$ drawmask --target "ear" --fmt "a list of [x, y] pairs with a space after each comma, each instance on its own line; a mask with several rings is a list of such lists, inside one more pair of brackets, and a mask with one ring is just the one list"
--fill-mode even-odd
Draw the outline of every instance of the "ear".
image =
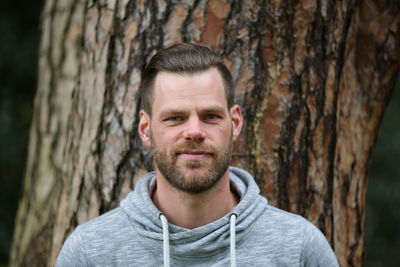
[[233, 139], [234, 141], [239, 137], [243, 123], [243, 119], [240, 107], [239, 105], [235, 105], [231, 107], [230, 111], [230, 115], [232, 123], [233, 128], [232, 131]]
[[150, 116], [143, 110], [141, 110], [140, 113], [140, 119], [138, 127], [138, 132], [140, 137], [142, 141], [147, 147], [151, 147], [150, 128]]

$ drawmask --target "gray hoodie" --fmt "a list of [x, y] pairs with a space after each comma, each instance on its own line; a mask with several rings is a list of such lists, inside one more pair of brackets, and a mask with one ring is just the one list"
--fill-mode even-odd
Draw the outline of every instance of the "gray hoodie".
[[172, 266], [288, 266], [338, 266], [335, 256], [326, 239], [316, 227], [300, 216], [292, 214], [268, 205], [267, 200], [259, 194], [259, 189], [251, 175], [239, 168], [230, 167], [230, 177], [231, 183], [240, 195], [240, 203], [228, 214], [214, 222], [194, 229], [188, 229], [167, 223], [151, 200], [150, 196], [156, 181], [154, 172], [149, 173], [141, 178], [134, 191], [129, 194], [121, 203], [120, 207], [77, 227], [65, 242], [57, 260], [56, 266], [161, 266], [170, 264]]

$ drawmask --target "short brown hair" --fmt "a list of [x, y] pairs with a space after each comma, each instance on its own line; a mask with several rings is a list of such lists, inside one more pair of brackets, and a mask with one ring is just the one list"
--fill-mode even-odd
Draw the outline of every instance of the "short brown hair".
[[229, 109], [234, 103], [234, 91], [233, 80], [230, 72], [225, 65], [221, 56], [218, 55], [206, 47], [188, 43], [179, 43], [157, 52], [151, 59], [142, 73], [141, 82], [139, 93], [141, 101], [141, 108], [150, 115], [153, 101], [154, 83], [157, 74], [162, 71], [181, 74], [192, 74], [208, 70], [213, 67], [217, 68], [223, 80], [226, 99]]

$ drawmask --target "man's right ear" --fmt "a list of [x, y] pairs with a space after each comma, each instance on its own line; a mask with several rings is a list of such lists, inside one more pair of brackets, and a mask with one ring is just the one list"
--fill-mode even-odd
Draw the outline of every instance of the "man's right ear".
[[138, 132], [140, 137], [142, 141], [147, 147], [151, 147], [152, 143], [151, 145], [150, 128], [150, 118], [148, 114], [143, 110], [141, 110], [140, 113], [140, 119], [138, 127]]

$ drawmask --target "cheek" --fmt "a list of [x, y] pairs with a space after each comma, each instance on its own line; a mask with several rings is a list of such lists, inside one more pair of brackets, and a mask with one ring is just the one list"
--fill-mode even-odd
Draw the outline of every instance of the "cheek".
[[232, 134], [232, 130], [233, 128], [231, 123], [227, 123], [220, 127], [215, 128], [210, 131], [212, 137], [211, 138], [215, 140], [219, 140], [221, 143], [225, 143], [229, 142], [230, 138]]
[[162, 129], [154, 129], [153, 134], [153, 139], [154, 137], [156, 143], [164, 146], [168, 146], [174, 144], [179, 138], [179, 131], [176, 130], [178, 129], [169, 128], [166, 128]]

